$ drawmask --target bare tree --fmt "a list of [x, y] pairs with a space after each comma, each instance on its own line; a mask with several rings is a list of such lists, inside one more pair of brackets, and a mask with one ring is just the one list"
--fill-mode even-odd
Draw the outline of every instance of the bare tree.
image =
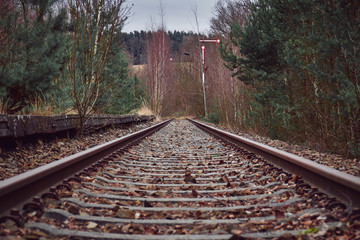
[[183, 112], [188, 116], [198, 116], [203, 115], [204, 108], [203, 103], [203, 97], [201, 75], [200, 75], [202, 67], [199, 63], [201, 63], [201, 57], [199, 53], [199, 38], [198, 34], [193, 36], [188, 36], [184, 37], [183, 44], [183, 49], [181, 52], [187, 54], [182, 54], [180, 63], [178, 65], [177, 63], [176, 76], [177, 83], [176, 87], [177, 93], [177, 97], [180, 103], [176, 106], [178, 107], [180, 106], [183, 108], [179, 110]]
[[197, 33], [200, 34], [198, 18], [198, 7], [195, 1], [194, 4], [191, 8], [192, 12], [193, 12], [196, 24], [197, 29]]
[[229, 36], [232, 24], [235, 23], [240, 24], [241, 26], [245, 24], [248, 15], [250, 11], [251, 0], [219, 0], [216, 5], [214, 9], [214, 17], [210, 21], [211, 26], [211, 30], [214, 35], [219, 35], [225, 37]]
[[163, 1], [161, 0], [160, 0], [159, 7], [159, 15], [161, 19], [161, 23], [160, 28], [162, 31], [165, 31], [166, 27], [165, 21], [165, 17], [166, 13], [165, 8], [166, 7]]
[[[163, 114], [164, 106], [167, 102], [166, 103], [166, 99], [170, 94], [173, 78], [172, 80], [173, 70], [173, 64], [171, 60], [169, 38], [166, 32], [165, 17], [165, 7], [164, 2], [160, 0], [159, 9], [159, 15], [161, 19], [160, 25], [156, 28], [159, 30], [153, 30], [152, 33], [148, 34], [147, 45], [147, 62], [144, 69], [144, 76], [147, 88], [147, 94], [149, 98], [149, 107], [153, 110], [156, 115], [160, 116]], [[155, 28], [153, 25], [153, 29]]]
[[[209, 46], [211, 48], [207, 48], [207, 58], [213, 59], [206, 64], [208, 65], [207, 78], [208, 92], [210, 101], [209, 103], [210, 107], [217, 106], [217, 109], [210, 109], [210, 111], [216, 112], [219, 116], [220, 121], [225, 124], [235, 126], [241, 126], [244, 119], [246, 118], [249, 107], [245, 100], [246, 96], [243, 94], [243, 90], [248, 87], [239, 81], [238, 81], [236, 77], [232, 77], [231, 72], [224, 66], [218, 50]], [[252, 1], [250, 0], [219, 0], [213, 10], [214, 16], [210, 22], [212, 34], [217, 37], [222, 37], [222, 42], [230, 47], [234, 52], [238, 52], [238, 48], [232, 44], [229, 38], [232, 24], [238, 24], [242, 26], [246, 23], [248, 15], [249, 15]]]
[[172, 76], [173, 70], [170, 53], [169, 40], [167, 35], [165, 31], [159, 30], [156, 32], [154, 32], [149, 35], [147, 47], [147, 63], [145, 67], [146, 77], [146, 82], [149, 99], [149, 103], [150, 107], [157, 115], [161, 116], [163, 111], [163, 107], [165, 103], [165, 99], [168, 94], [171, 87]]
[[104, 69], [109, 58], [109, 54], [114, 40], [120, 32], [124, 23], [128, 16], [130, 9], [124, 6], [125, 0], [68, 0], [69, 9], [71, 20], [71, 28], [72, 44], [70, 48], [71, 54], [67, 67], [68, 73], [68, 78], [71, 82], [72, 88], [72, 93], [80, 119], [80, 130], [82, 130], [84, 124], [99, 98], [111, 87], [111, 83], [107, 83], [103, 76]]

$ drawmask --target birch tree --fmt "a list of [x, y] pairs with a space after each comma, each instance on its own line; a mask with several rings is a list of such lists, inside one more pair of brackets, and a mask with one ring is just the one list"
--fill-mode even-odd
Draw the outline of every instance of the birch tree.
[[172, 60], [170, 51], [170, 47], [169, 38], [165, 30], [166, 29], [165, 22], [165, 6], [162, 0], [161, 2], [160, 0], [159, 13], [161, 20], [161, 24], [157, 31], [154, 31], [148, 35], [147, 48], [147, 63], [145, 68], [146, 76], [147, 93], [149, 98], [149, 102], [150, 108], [154, 111], [156, 115], [161, 116], [163, 112], [166, 97], [170, 94], [171, 86], [173, 86], [172, 81], [173, 65], [171, 61]]
[[166, 32], [162, 30], [158, 30], [157, 32], [152, 33], [149, 37], [147, 48], [147, 63], [145, 68], [146, 76], [146, 82], [150, 108], [158, 115], [161, 116], [163, 111], [163, 108], [165, 103], [165, 99], [171, 87], [171, 84], [173, 68], [171, 60], [169, 44], [169, 40]]
[[72, 44], [69, 50], [71, 51], [69, 62], [67, 66], [67, 78], [70, 82], [72, 86], [72, 94], [80, 119], [80, 124], [79, 129], [81, 130], [89, 115], [93, 110], [100, 97], [115, 86], [113, 81], [108, 81], [104, 73], [106, 67], [110, 57], [114, 41], [120, 33], [125, 21], [129, 14], [130, 9], [125, 4], [126, 0], [68, 0], [70, 18], [71, 16], [70, 28], [72, 39]]

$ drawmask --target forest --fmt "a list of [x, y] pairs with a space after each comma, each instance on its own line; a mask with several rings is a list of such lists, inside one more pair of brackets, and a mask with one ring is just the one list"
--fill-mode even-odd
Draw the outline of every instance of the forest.
[[[12, 114], [31, 114], [40, 112], [48, 114], [60, 114], [76, 112], [85, 122], [90, 113], [126, 114], [146, 105], [158, 117], [176, 117], [185, 116], [196, 117], [232, 128], [323, 150], [339, 153], [349, 157], [360, 158], [360, 2], [355, 0], [334, 1], [290, 0], [281, 1], [269, 0], [219, 0], [214, 7], [210, 33], [200, 33], [169, 31], [163, 26], [147, 31], [124, 33], [122, 29], [131, 11], [125, 4], [126, 0], [0, 0], [0, 112]], [[205, 87], [203, 92], [202, 79], [201, 45], [205, 45]], [[200, 39], [221, 39], [221, 43], [200, 43]]]
[[360, 2], [355, 0], [333, 1], [292, 0], [284, 1], [260, 0], [251, 5], [244, 22], [234, 22], [230, 24], [230, 33], [220, 48], [221, 55], [225, 62], [226, 66], [243, 85], [240, 95], [245, 99], [239, 106], [240, 113], [235, 120], [238, 125], [265, 133], [272, 138], [282, 139], [298, 143], [304, 143], [324, 149], [329, 149], [351, 156], [360, 157], [360, 48]]

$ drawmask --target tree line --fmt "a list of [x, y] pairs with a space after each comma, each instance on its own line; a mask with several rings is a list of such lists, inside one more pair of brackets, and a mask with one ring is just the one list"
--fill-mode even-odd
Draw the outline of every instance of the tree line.
[[[145, 31], [135, 31], [128, 33], [123, 33], [122, 36], [125, 49], [129, 55], [133, 65], [137, 65], [146, 64], [147, 58], [146, 59], [147, 49], [147, 43], [152, 37], [153, 32], [157, 32], [157, 30], [153, 31]], [[182, 49], [184, 37], [194, 36], [198, 35], [192, 32], [179, 31], [173, 30], [175, 31], [167, 31], [163, 30], [167, 36], [169, 40], [169, 44], [170, 52], [171, 56], [178, 56]]]

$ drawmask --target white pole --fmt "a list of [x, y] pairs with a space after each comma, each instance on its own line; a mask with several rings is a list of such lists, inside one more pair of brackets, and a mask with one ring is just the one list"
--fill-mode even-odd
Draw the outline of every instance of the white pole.
[[[207, 105], [206, 101], [205, 80], [205, 46], [203, 45], [201, 46], [202, 54], [202, 69], [203, 67], [202, 74], [202, 83], [203, 89], [204, 105], [205, 119], [207, 116]], [[217, 43], [219, 44], [221, 40], [219, 39], [202, 39], [201, 38], [200, 43]]]
[[205, 81], [205, 46], [203, 46], [201, 47], [202, 51], [202, 81], [203, 93], [204, 109], [205, 119], [207, 116], [207, 107], [206, 98]]

